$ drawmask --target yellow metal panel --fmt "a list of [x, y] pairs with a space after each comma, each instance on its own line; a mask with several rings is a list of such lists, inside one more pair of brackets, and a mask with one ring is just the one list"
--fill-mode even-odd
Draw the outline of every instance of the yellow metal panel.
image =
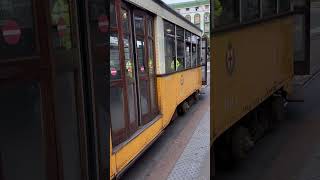
[[[219, 34], [214, 37], [214, 42], [212, 45], [212, 50], [211, 89], [212, 93], [211, 102], [212, 102], [211, 111], [212, 124], [211, 129], [211, 143], [219, 135], [227, 129], [269, 96], [281, 87], [285, 87], [288, 82], [293, 76], [293, 19], [289, 17], [266, 22]], [[227, 63], [227, 57], [233, 57], [231, 59], [234, 65], [234, 69], [230, 68], [232, 73], [229, 73]], [[229, 63], [229, 67], [232, 67], [232, 63]]]

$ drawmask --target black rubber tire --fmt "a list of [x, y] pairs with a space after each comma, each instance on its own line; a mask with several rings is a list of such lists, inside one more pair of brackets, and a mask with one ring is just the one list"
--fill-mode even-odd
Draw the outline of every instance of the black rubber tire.
[[239, 126], [235, 128], [232, 133], [231, 146], [231, 150], [233, 158], [237, 161], [237, 160], [241, 160], [246, 158], [250, 149], [251, 149], [254, 144], [248, 129], [247, 128], [242, 126]]
[[194, 95], [195, 102], [199, 101], [200, 99], [200, 95], [197, 91]]

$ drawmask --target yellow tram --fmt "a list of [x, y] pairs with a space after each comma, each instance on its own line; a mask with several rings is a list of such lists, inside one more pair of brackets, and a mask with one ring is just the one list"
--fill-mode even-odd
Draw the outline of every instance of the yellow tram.
[[215, 152], [215, 160], [221, 162], [230, 163], [225, 165], [229, 166], [233, 160], [242, 159], [257, 140], [272, 127], [272, 122], [275, 120], [283, 119], [285, 110], [286, 99], [291, 90], [290, 84], [294, 74], [293, 68], [294, 62], [294, 18], [289, 0], [245, 0], [241, 1], [235, 0], [211, 0], [215, 5], [212, 21], [211, 42], [212, 53], [211, 60], [211, 143]]
[[110, 179], [119, 177], [139, 156], [146, 148], [151, 145], [164, 130], [171, 120], [176, 110], [180, 108], [183, 113], [188, 109], [190, 98], [196, 98], [202, 85], [201, 37], [202, 31], [197, 27], [169, 7], [161, 1], [145, 0], [130, 0], [126, 1], [118, 0], [111, 0], [110, 24], [111, 28], [110, 37], [110, 99], [111, 127], [110, 150]]

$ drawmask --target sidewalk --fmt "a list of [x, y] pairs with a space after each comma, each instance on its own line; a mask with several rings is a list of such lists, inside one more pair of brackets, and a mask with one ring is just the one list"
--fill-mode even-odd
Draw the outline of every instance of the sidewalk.
[[168, 178], [170, 180], [210, 180], [210, 113], [211, 112], [207, 111], [200, 121], [195, 131], [183, 152], [178, 160], [175, 165]]

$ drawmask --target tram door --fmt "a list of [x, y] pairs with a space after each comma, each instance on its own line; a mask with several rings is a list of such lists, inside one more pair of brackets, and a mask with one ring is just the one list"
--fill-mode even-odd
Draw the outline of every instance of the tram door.
[[134, 40], [135, 48], [134, 50], [136, 67], [135, 68], [137, 75], [137, 80], [138, 104], [140, 116], [140, 125], [146, 124], [155, 117], [156, 109], [155, 80], [154, 54], [153, 47], [154, 42], [153, 39], [153, 18], [144, 12], [135, 9], [133, 18], [134, 30]]

